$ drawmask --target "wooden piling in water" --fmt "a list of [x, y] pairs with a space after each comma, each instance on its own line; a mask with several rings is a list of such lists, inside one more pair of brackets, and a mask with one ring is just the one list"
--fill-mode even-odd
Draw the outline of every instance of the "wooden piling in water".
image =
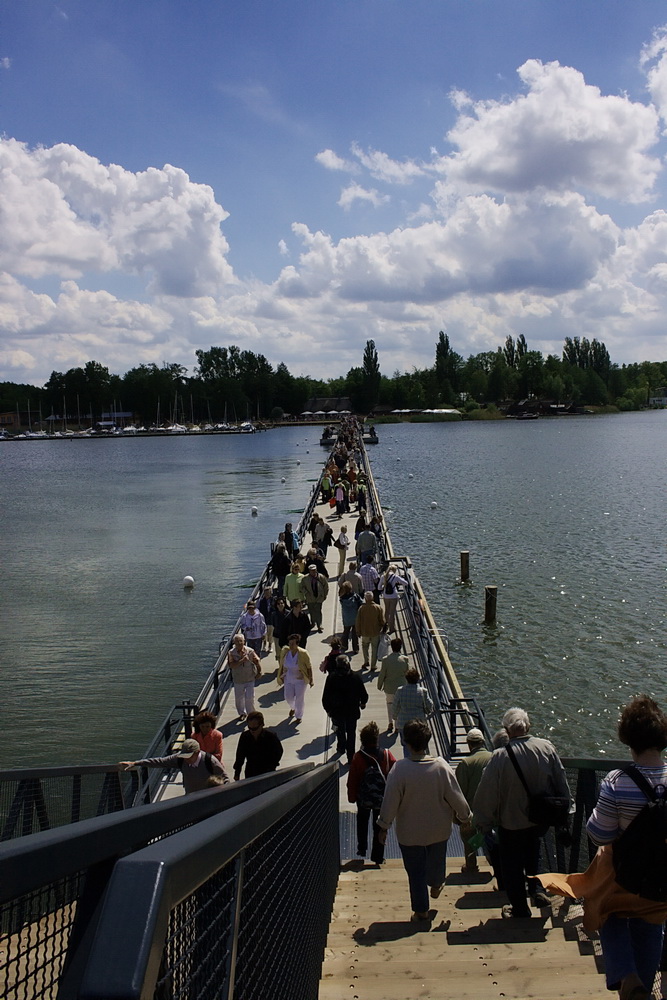
[[492, 624], [496, 618], [497, 592], [497, 586], [485, 586], [485, 611], [484, 620], [485, 624]]
[[460, 551], [461, 580], [464, 584], [469, 581], [469, 551]]

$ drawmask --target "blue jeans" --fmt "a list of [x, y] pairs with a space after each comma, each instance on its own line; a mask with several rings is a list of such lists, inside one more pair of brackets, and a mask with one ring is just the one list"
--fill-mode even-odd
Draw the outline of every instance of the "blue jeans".
[[409, 880], [410, 898], [413, 911], [423, 913], [429, 911], [429, 900], [428, 887], [441, 885], [445, 882], [447, 840], [426, 845], [407, 845], [399, 844], [403, 859], [404, 866]]
[[612, 914], [600, 929], [599, 933], [605, 964], [606, 983], [609, 990], [618, 989], [622, 979], [629, 974], [636, 972], [647, 991], [651, 991], [660, 960], [662, 951], [663, 925], [650, 923], [640, 918], [625, 918]]

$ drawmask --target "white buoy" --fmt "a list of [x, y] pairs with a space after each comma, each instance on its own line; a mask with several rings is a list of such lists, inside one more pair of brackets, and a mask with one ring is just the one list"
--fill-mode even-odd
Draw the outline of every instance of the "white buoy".
[[190, 575], [186, 575], [183, 580], [183, 585], [186, 590], [194, 588], [195, 582], [194, 578]]
[[306, 452], [306, 454], [309, 454], [309, 449], [307, 449]]
[[409, 479], [413, 479], [414, 477], [414, 475], [413, 474], [409, 474], [408, 477]]
[[399, 458], [398, 456], [396, 459], [397, 462], [400, 462], [401, 460], [400, 456]]
[[302, 464], [300, 462], [300, 460], [297, 460], [296, 464], [298, 465]]
[[284, 483], [286, 482], [286, 478], [284, 477], [281, 478], [281, 483], [285, 484]]
[[258, 512], [258, 508], [256, 506], [252, 506], [251, 508], [251, 512], [252, 516], [257, 516]]
[[430, 506], [431, 506], [431, 509], [436, 509], [438, 506], [437, 502], [433, 501]]

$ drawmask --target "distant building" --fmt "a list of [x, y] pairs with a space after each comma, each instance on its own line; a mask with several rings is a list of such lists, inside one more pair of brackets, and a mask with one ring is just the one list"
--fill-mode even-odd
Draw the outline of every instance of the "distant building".
[[655, 390], [655, 395], [649, 397], [648, 404], [651, 407], [667, 407], [667, 387], [660, 387]]

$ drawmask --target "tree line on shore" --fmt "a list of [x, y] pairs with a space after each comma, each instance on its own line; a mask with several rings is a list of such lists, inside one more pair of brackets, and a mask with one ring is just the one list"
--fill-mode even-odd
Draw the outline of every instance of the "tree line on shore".
[[179, 363], [142, 364], [119, 376], [94, 360], [65, 372], [53, 371], [43, 388], [9, 382], [0, 382], [0, 412], [30, 410], [35, 421], [55, 415], [96, 421], [104, 413], [129, 412], [145, 425], [173, 420], [201, 422], [255, 418], [278, 419], [284, 414], [299, 415], [311, 397], [348, 398], [354, 412], [369, 414], [377, 405], [392, 409], [461, 408], [469, 412], [482, 408], [505, 407], [522, 400], [634, 410], [643, 408], [657, 389], [667, 385], [667, 362], [613, 363], [603, 342], [566, 336], [561, 357], [529, 349], [524, 336], [508, 337], [501, 347], [464, 358], [451, 347], [448, 334], [439, 332], [433, 367], [382, 375], [375, 341], [366, 341], [361, 366], [351, 368], [346, 375], [328, 379], [292, 375], [283, 362], [274, 368], [264, 356], [234, 345], [195, 351], [197, 363], [192, 375]]

